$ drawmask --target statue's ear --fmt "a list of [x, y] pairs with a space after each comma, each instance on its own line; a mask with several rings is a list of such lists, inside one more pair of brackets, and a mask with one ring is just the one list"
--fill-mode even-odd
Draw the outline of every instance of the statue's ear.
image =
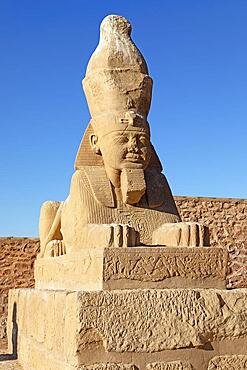
[[101, 155], [101, 153], [98, 143], [98, 136], [94, 134], [90, 134], [89, 139], [91, 147], [94, 153], [97, 154]]
[[75, 161], [74, 168], [75, 166], [75, 170], [80, 170], [82, 167], [87, 166], [104, 166], [103, 162], [102, 155], [97, 155], [92, 149], [90, 139], [90, 135], [94, 134], [94, 131], [92, 127], [91, 123], [89, 123], [88, 127], [87, 127], [80, 144]]

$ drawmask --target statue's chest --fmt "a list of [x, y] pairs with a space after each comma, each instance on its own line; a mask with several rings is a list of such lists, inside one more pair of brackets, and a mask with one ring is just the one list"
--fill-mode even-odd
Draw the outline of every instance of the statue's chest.
[[140, 233], [140, 241], [144, 244], [151, 244], [152, 240], [152, 234], [155, 229], [164, 223], [169, 222], [175, 222], [168, 213], [160, 212], [154, 210], [136, 207], [128, 206], [117, 209], [118, 208], [107, 208], [95, 203], [93, 207], [90, 211], [88, 215], [88, 223], [92, 223], [109, 224], [113, 223], [118, 224], [126, 224], [132, 227]]

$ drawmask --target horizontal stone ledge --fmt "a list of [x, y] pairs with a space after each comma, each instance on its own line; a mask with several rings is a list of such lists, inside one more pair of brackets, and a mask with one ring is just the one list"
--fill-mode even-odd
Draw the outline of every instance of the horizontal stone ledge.
[[35, 261], [35, 279], [37, 288], [46, 289], [96, 290], [132, 289], [139, 288], [217, 288], [222, 289], [226, 287], [226, 279], [228, 256], [228, 252], [222, 248], [196, 247], [157, 247], [110, 248], [98, 249], [85, 249], [77, 253], [54, 257], [41, 258]]
[[17, 315], [18, 332], [20, 336], [24, 333], [26, 338], [39, 342], [40, 346], [52, 348], [55, 354], [60, 353], [62, 346], [69, 353], [83, 353], [94, 348], [102, 348], [107, 352], [125, 353], [158, 352], [171, 349], [192, 348], [199, 348], [210, 342], [247, 338], [247, 289], [242, 289], [231, 291], [212, 289], [149, 289], [79, 292], [32, 289], [18, 289], [10, 291], [9, 302], [9, 333], [11, 333], [12, 317], [12, 311], [15, 304]]

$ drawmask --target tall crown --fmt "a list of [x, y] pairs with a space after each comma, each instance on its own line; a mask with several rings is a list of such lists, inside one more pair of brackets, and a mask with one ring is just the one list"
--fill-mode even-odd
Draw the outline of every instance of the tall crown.
[[103, 116], [116, 115], [129, 111], [133, 112], [145, 122], [150, 107], [152, 90], [152, 80], [148, 74], [148, 69], [144, 58], [133, 42], [130, 36], [131, 32], [131, 26], [128, 20], [121, 16], [113, 15], [109, 15], [102, 21], [100, 29], [100, 40], [96, 49], [90, 59], [83, 82], [83, 86], [92, 118], [97, 120], [102, 121]]

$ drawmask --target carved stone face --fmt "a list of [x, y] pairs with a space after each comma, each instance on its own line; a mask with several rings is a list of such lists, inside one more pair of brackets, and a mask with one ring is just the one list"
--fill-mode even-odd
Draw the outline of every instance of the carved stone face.
[[97, 144], [102, 155], [105, 165], [112, 169], [120, 171], [127, 168], [132, 169], [145, 169], [149, 162], [151, 154], [151, 150], [149, 134], [147, 132], [132, 128], [130, 129], [113, 131], [109, 133], [104, 135], [98, 139]]

